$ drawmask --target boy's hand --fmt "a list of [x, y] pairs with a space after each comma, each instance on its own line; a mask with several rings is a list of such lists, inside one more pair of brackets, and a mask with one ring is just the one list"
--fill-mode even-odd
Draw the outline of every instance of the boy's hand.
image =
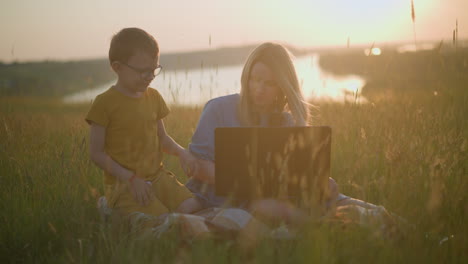
[[151, 186], [142, 179], [137, 177], [135, 177], [130, 183], [129, 181], [129, 186], [135, 199], [140, 205], [144, 206], [148, 205], [150, 201], [154, 199], [154, 195], [153, 195]]
[[198, 160], [195, 156], [191, 154], [189, 150], [185, 149], [184, 150], [179, 156], [179, 158], [180, 164], [183, 170], [188, 177], [192, 177], [193, 175], [198, 173], [199, 166], [198, 161]]

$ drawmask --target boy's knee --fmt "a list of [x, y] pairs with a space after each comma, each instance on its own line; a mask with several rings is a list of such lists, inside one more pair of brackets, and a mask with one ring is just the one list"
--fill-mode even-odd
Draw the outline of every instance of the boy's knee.
[[202, 209], [202, 205], [196, 198], [192, 197], [185, 200], [177, 207], [175, 211], [179, 213], [181, 213], [190, 214], [198, 211]]

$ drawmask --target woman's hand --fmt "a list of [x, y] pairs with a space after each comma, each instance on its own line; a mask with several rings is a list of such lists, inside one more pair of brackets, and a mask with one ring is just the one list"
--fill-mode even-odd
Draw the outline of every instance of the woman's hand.
[[185, 173], [188, 177], [192, 177], [194, 175], [198, 173], [199, 167], [198, 159], [192, 154], [191, 154], [189, 150], [185, 149], [184, 149], [179, 156], [179, 161], [182, 168]]
[[329, 199], [335, 201], [337, 200], [339, 194], [339, 190], [338, 186], [336, 182], [333, 178], [329, 177], [328, 183], [329, 189]]
[[325, 201], [328, 209], [333, 208], [336, 206], [338, 197], [339, 195], [339, 191], [338, 186], [336, 182], [333, 178], [329, 177], [328, 182], [328, 196]]

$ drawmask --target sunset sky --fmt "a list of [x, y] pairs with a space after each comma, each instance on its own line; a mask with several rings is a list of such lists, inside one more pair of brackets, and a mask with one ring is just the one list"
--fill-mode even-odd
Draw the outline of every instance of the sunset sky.
[[[99, 58], [106, 56], [111, 35], [124, 27], [140, 27], [154, 35], [160, 44], [162, 52], [186, 51], [273, 41], [290, 44], [298, 47], [345, 46], [349, 36], [352, 45], [378, 43], [413, 42], [413, 27], [411, 19], [411, 0], [237, 0], [233, 1], [215, 0], [136, 0], [132, 1], [116, 0], [45, 0], [41, 1], [29, 0], [2, 0], [0, 4], [0, 61], [7, 62], [51, 59], [56, 60]], [[414, 0], [416, 15], [416, 36], [418, 41], [432, 40], [439, 41], [444, 39], [446, 43], [451, 43], [452, 33], [458, 18], [460, 40], [468, 37], [468, 0]]]

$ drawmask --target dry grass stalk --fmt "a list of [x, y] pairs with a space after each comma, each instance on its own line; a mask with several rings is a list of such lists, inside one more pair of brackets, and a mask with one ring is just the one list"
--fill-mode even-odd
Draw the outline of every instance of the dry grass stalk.
[[415, 21], [415, 17], [416, 19], [414, 4], [413, 0], [411, 0], [411, 15], [413, 26], [414, 41], [415, 47], [416, 49], [417, 43], [416, 38]]

